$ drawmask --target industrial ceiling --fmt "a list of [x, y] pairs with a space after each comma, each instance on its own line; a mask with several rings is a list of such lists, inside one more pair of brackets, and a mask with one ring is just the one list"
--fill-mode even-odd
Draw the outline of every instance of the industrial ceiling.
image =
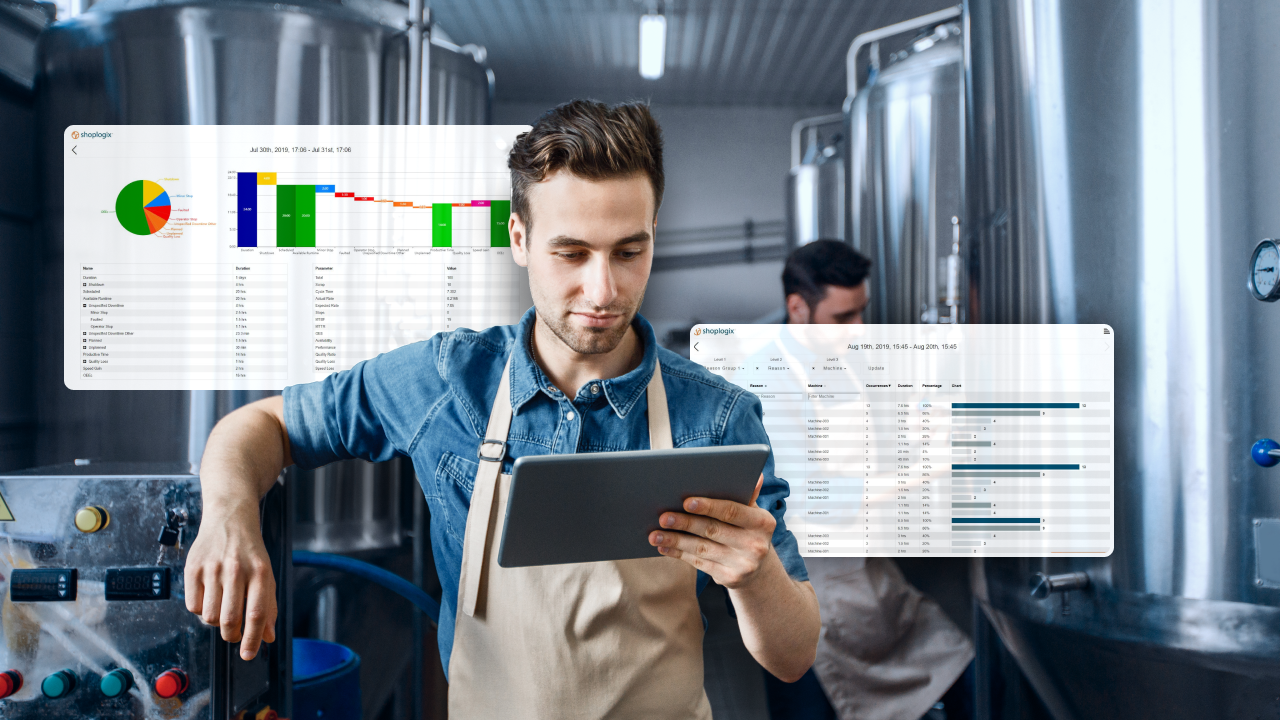
[[[603, 100], [646, 99], [658, 104], [788, 106], [837, 106], [844, 96], [844, 58], [852, 39], [860, 33], [956, 4], [949, 0], [673, 0], [434, 0], [431, 5], [435, 18], [457, 42], [484, 45], [497, 78], [497, 102], [556, 102], [575, 97], [591, 97]], [[638, 26], [640, 15], [661, 8], [667, 17], [666, 74], [658, 80], [643, 80], [638, 73]]]

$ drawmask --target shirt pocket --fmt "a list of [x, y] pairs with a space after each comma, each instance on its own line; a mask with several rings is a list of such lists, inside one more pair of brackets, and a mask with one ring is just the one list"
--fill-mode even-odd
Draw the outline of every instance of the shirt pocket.
[[450, 511], [446, 513], [444, 519], [446, 530], [460, 542], [464, 539], [466, 522], [478, 467], [478, 461], [470, 460], [445, 450], [442, 454], [436, 470], [437, 485]]

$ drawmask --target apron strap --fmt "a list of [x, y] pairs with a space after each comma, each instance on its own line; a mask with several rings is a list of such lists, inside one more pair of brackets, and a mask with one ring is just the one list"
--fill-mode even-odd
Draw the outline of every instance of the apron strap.
[[[471, 547], [464, 547], [459, 607], [467, 616], [475, 616], [481, 582], [497, 531], [497, 520], [501, 513], [496, 509], [498, 483], [506, 451], [506, 445], [513, 413], [510, 403], [510, 359], [508, 359], [492, 409], [485, 437], [478, 450], [479, 465], [473, 487], [465, 541]], [[655, 360], [655, 370], [647, 386], [648, 424], [651, 449], [671, 449], [674, 444], [660, 364]]]
[[648, 421], [650, 448], [656, 450], [673, 448], [673, 442], [664, 383], [663, 384], [660, 364], [655, 357], [655, 370], [647, 387]]
[[489, 419], [485, 437], [477, 451], [479, 465], [474, 483], [469, 514], [474, 516], [474, 529], [480, 532], [467, 535], [468, 540], [474, 534], [481, 544], [464, 552], [463, 585], [459, 604], [465, 615], [474, 616], [478, 599], [480, 584], [493, 535], [491, 524], [496, 517], [497, 488], [503, 465], [512, 414], [510, 399], [510, 358], [503, 371]]

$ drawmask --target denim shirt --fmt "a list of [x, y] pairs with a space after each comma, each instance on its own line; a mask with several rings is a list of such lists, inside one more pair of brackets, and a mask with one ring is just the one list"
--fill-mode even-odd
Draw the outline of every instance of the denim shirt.
[[[446, 674], [452, 645], [465, 530], [480, 446], [505, 363], [511, 358], [510, 394], [513, 412], [503, 473], [509, 473], [515, 457], [533, 455], [649, 449], [646, 388], [659, 357], [667, 395], [674, 448], [768, 443], [759, 400], [753, 395], [658, 345], [651, 324], [638, 315], [632, 324], [645, 348], [639, 367], [619, 377], [586, 382], [573, 399], [556, 389], [529, 353], [535, 313], [531, 308], [517, 325], [493, 327], [480, 333], [462, 328], [387, 352], [316, 382], [288, 387], [284, 392], [285, 416], [293, 461], [304, 470], [351, 457], [383, 462], [398, 454], [411, 457], [431, 514], [430, 537], [442, 592], [438, 642]], [[764, 483], [757, 503], [778, 519], [772, 543], [792, 579], [809, 579], [795, 538], [782, 522], [789, 485], [775, 474], [772, 452], [764, 468]], [[699, 572], [697, 589], [700, 593], [709, 578]]]

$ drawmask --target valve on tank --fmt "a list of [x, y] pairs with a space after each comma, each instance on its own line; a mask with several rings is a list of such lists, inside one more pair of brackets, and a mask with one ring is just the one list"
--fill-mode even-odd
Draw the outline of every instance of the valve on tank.
[[156, 694], [162, 698], [172, 698], [186, 691], [189, 686], [189, 679], [184, 671], [174, 668], [161, 673], [154, 682], [153, 686]]
[[103, 676], [100, 682], [100, 689], [103, 695], [109, 698], [113, 698], [118, 697], [128, 692], [134, 686], [134, 680], [132, 674], [126, 669], [120, 667], [109, 672]]
[[72, 669], [64, 669], [46, 676], [41, 684], [41, 691], [47, 698], [56, 699], [65, 697], [73, 692], [78, 684], [78, 678]]
[[1262, 467], [1272, 467], [1280, 462], [1280, 443], [1268, 438], [1264, 438], [1257, 441], [1251, 448], [1251, 456], [1255, 463]]
[[0, 673], [0, 700], [11, 696], [18, 692], [23, 687], [23, 676], [17, 669], [11, 669]]

